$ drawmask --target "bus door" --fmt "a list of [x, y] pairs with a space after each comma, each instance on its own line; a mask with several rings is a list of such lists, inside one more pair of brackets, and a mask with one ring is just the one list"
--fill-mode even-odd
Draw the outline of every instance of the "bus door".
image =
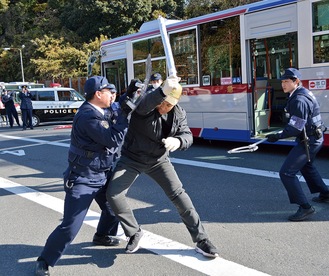
[[283, 92], [280, 78], [285, 69], [291, 67], [298, 67], [297, 62], [297, 33], [290, 33], [284, 35], [259, 39], [252, 39], [250, 42], [253, 91], [254, 107], [254, 116], [255, 134], [258, 135], [264, 134], [275, 131], [281, 128], [286, 124], [284, 108], [286, 104], [288, 95]]
[[297, 67], [297, 32], [298, 28], [297, 7], [297, 3], [289, 5], [284, 5], [247, 14], [243, 19], [243, 34], [249, 45], [246, 49], [250, 60], [247, 77], [252, 88], [253, 111], [250, 117], [254, 117], [254, 120], [250, 123], [253, 127], [252, 132], [255, 135], [262, 135], [276, 130], [284, 125], [284, 118], [283, 113], [286, 97], [281, 88], [280, 76], [284, 69], [292, 66]]
[[128, 81], [127, 80], [127, 71], [126, 64], [127, 62], [125, 58], [123, 59], [114, 60], [104, 63], [104, 73], [109, 82], [115, 85], [117, 89], [119, 95], [125, 92], [127, 85]]

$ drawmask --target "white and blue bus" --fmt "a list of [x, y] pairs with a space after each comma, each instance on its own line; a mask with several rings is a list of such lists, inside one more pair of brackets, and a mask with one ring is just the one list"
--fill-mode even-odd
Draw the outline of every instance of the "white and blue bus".
[[[282, 128], [286, 123], [284, 108], [287, 98], [281, 88], [280, 77], [285, 68], [294, 67], [301, 71], [303, 85], [315, 94], [321, 106], [322, 118], [325, 124], [329, 126], [329, 1], [309, 0], [267, 0], [241, 6], [186, 20], [166, 20], [166, 25], [173, 53], [177, 71], [183, 86], [183, 95], [179, 104], [187, 111], [189, 124], [194, 136], [212, 140], [219, 140], [253, 142], [264, 137], [268, 133]], [[145, 61], [150, 52], [153, 72], [159, 72], [165, 76], [167, 72], [165, 55], [157, 20], [142, 24], [139, 32], [105, 41], [100, 45], [102, 73], [123, 92], [132, 78], [145, 79]], [[329, 135], [325, 133], [325, 145], [329, 146]], [[290, 139], [278, 142], [284, 144], [293, 144]]]

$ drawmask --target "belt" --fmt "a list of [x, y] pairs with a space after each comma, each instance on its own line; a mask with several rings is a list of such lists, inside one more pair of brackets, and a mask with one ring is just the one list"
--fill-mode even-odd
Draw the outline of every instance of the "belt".
[[86, 157], [90, 159], [97, 157], [99, 157], [103, 155], [106, 151], [99, 152], [95, 152], [86, 150], [76, 147], [75, 146], [71, 144], [69, 150], [74, 153], [78, 155]]

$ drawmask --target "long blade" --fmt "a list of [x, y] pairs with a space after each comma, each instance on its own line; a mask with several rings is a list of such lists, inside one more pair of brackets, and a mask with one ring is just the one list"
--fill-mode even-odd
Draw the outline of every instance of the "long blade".
[[146, 73], [144, 81], [144, 87], [145, 91], [144, 92], [146, 91], [149, 84], [151, 75], [152, 73], [152, 69], [151, 54], [148, 54], [146, 61]]
[[143, 96], [147, 89], [149, 84], [151, 75], [152, 73], [152, 69], [151, 54], [148, 54], [146, 61], [145, 67], [146, 66], [145, 72], [145, 76], [144, 83], [139, 86], [137, 83], [136, 85], [140, 87], [140, 92], [139, 97], [142, 96]]
[[172, 52], [172, 50], [168, 36], [166, 27], [163, 16], [162, 18], [160, 15], [158, 19], [159, 27], [163, 44], [166, 57], [167, 66], [168, 68], [169, 76], [175, 76], [178, 74], [177, 73]]

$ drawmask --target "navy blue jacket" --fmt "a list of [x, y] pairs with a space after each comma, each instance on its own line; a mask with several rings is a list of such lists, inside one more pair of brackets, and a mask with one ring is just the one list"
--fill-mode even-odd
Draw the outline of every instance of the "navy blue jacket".
[[96, 108], [86, 101], [80, 107], [74, 118], [71, 136], [71, 143], [68, 158], [70, 170], [78, 175], [97, 182], [97, 180], [106, 178], [106, 174], [112, 167], [118, 154], [118, 151], [123, 141], [128, 123], [127, 116], [116, 111], [115, 117], [108, 113], [104, 114], [100, 113]]
[[320, 108], [318, 103], [312, 92], [301, 86], [300, 85], [293, 93], [289, 98], [286, 107], [285, 106], [286, 115], [289, 121], [280, 136], [280, 139], [290, 137], [297, 137], [297, 141], [303, 139], [302, 132], [305, 125], [306, 129], [307, 136], [314, 135], [314, 131], [317, 126], [322, 124], [320, 112]]
[[13, 93], [9, 93], [11, 94], [3, 95], [1, 99], [6, 108], [8, 108], [14, 106]]
[[32, 96], [30, 92], [27, 92], [26, 94], [22, 92], [19, 93], [19, 97], [21, 100], [20, 109], [33, 109], [32, 100], [31, 101]]

